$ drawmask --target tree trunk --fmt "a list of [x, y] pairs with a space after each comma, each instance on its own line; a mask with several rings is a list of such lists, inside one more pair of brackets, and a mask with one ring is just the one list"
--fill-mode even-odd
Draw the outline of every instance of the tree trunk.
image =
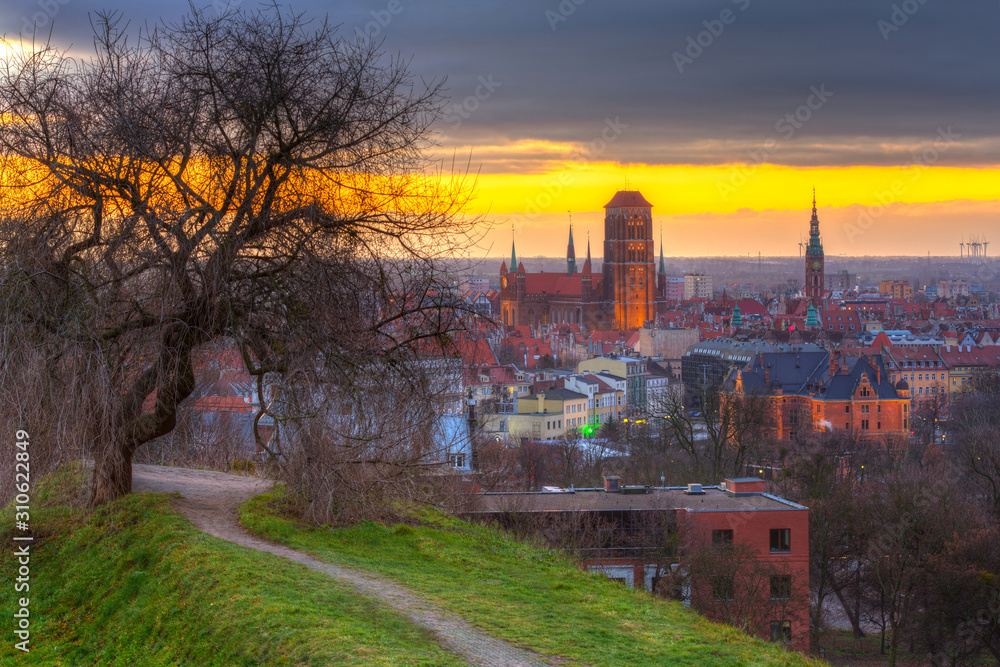
[[[834, 592], [841, 604], [852, 625], [853, 635], [855, 639], [864, 637], [865, 635], [860, 626], [860, 612], [856, 606], [853, 610], [845, 596], [841, 587], [834, 588]], [[861, 596], [855, 596], [854, 601], [858, 601]]]
[[115, 500], [131, 492], [132, 482], [132, 452], [125, 444], [117, 445], [113, 443], [96, 456], [92, 485], [90, 505], [96, 507]]

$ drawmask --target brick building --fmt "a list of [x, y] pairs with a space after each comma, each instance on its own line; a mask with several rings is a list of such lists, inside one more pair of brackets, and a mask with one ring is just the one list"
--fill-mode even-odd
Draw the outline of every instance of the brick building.
[[665, 295], [665, 278], [658, 283], [653, 252], [651, 204], [637, 191], [618, 191], [605, 207], [605, 236], [602, 274], [593, 273], [589, 240], [583, 269], [577, 273], [575, 251], [571, 230], [568, 247], [566, 272], [527, 272], [517, 258], [513, 246], [510, 266], [505, 261], [501, 267], [500, 320], [508, 326], [533, 326], [564, 323], [581, 325], [593, 330], [634, 330], [655, 319], [659, 302]]
[[838, 352], [798, 350], [791, 352], [757, 354], [746, 367], [731, 370], [723, 385], [724, 392], [731, 395], [754, 394], [769, 397], [769, 429], [778, 440], [789, 439], [804, 430], [850, 431], [862, 436], [886, 440], [909, 437], [910, 424], [910, 389], [906, 381], [893, 382], [893, 377], [881, 354], [849, 357]]

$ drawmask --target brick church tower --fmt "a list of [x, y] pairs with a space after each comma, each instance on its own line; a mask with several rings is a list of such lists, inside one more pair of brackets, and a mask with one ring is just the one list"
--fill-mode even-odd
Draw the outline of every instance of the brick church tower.
[[652, 205], [637, 191], [618, 191], [606, 207], [603, 276], [604, 300], [613, 306], [613, 327], [622, 330], [638, 329], [656, 317], [656, 279], [652, 233]]
[[819, 231], [819, 222], [817, 213], [815, 193], [815, 188], [812, 215], [810, 223], [810, 237], [805, 256], [805, 295], [817, 308], [821, 308], [825, 290], [824, 273], [824, 252]]

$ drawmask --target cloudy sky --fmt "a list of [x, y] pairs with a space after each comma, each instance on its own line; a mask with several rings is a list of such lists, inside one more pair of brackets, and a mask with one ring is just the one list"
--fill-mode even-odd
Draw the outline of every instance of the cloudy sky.
[[[496, 223], [486, 242], [491, 255], [509, 251], [512, 224], [521, 255], [560, 254], [571, 210], [578, 244], [590, 233], [597, 249], [602, 239], [601, 208], [619, 188], [639, 189], [654, 205], [654, 221], [662, 227], [666, 255], [797, 254], [800, 236], [807, 233], [813, 186], [817, 187], [826, 252], [839, 255], [957, 254], [960, 238], [974, 234], [1000, 237], [1000, 3], [971, 0], [535, 0], [360, 0], [345, 2], [298, 1], [293, 8], [340, 24], [344, 33], [383, 39], [386, 50], [411, 58], [413, 73], [426, 79], [446, 79], [450, 99], [438, 128], [439, 155], [470, 163], [480, 178], [475, 208]], [[84, 52], [91, 44], [88, 14], [102, 8], [121, 9], [134, 25], [178, 18], [188, 7], [185, 1], [5, 0], [0, 11], [0, 30], [10, 37], [30, 32], [33, 19], [59, 43]]]

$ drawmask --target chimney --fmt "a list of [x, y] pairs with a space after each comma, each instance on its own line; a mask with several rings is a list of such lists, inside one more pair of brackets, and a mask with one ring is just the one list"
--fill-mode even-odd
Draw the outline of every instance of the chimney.
[[621, 482], [621, 477], [614, 475], [602, 477], [604, 484], [604, 490], [609, 493], [616, 493], [620, 492]]

